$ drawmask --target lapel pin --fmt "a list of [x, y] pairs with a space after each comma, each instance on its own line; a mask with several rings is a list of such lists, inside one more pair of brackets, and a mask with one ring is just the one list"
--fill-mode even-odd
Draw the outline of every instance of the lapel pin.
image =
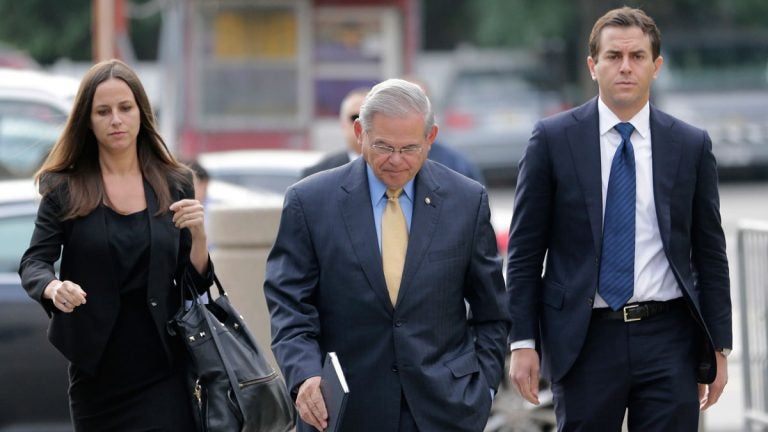
[[425, 197], [425, 204], [430, 205], [431, 203], [431, 199], [429, 197]]

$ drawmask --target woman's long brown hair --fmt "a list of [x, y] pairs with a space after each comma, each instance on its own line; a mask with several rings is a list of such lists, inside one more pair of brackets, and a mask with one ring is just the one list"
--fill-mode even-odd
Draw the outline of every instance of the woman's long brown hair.
[[98, 145], [91, 127], [91, 113], [94, 95], [98, 85], [111, 78], [120, 79], [128, 85], [134, 95], [140, 114], [140, 128], [137, 139], [137, 154], [142, 174], [157, 196], [159, 207], [157, 215], [165, 213], [172, 202], [171, 188], [192, 187], [191, 182], [192, 175], [187, 167], [177, 161], [170, 152], [157, 130], [150, 103], [142, 84], [133, 70], [123, 62], [114, 59], [97, 63], [88, 70], [81, 82], [72, 111], [61, 135], [35, 176], [43, 196], [57, 188], [64, 182], [68, 183], [68, 202], [64, 203], [63, 220], [85, 216], [106, 200], [98, 156]]

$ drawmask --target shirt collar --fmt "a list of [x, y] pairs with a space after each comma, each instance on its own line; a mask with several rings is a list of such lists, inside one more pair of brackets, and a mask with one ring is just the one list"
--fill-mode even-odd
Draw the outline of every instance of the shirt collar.
[[[366, 163], [366, 170], [368, 179], [369, 189], [374, 204], [376, 203], [385, 196], [388, 187], [375, 175], [371, 167]], [[411, 201], [413, 201], [414, 179], [411, 179], [403, 188], [403, 194]]]
[[[599, 122], [600, 136], [604, 135], [608, 132], [613, 129], [616, 124], [622, 122], [598, 96], [598, 106]], [[631, 118], [628, 122], [632, 124], [638, 134], [639, 133], [642, 138], [647, 139], [650, 135], [650, 119], [649, 121], [650, 110], [649, 101], [644, 106], [636, 115]]]

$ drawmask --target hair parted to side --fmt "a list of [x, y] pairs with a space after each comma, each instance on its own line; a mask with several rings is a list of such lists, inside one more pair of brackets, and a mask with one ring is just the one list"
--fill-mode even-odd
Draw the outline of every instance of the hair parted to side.
[[602, 30], [607, 27], [638, 27], [650, 38], [652, 55], [652, 59], [655, 60], [659, 57], [661, 50], [661, 34], [653, 19], [646, 14], [643, 10], [624, 6], [625, 7], [610, 10], [596, 21], [592, 29], [589, 39], [589, 54], [597, 63], [600, 50], [599, 42]]
[[425, 136], [429, 133], [435, 123], [435, 119], [431, 104], [428, 98], [421, 87], [411, 82], [400, 79], [388, 79], [374, 86], [367, 95], [361, 107], [360, 118], [361, 126], [364, 131], [369, 132], [372, 125], [372, 119], [375, 114], [380, 114], [391, 117], [397, 117], [418, 114], [424, 117], [425, 123]]
[[113, 59], [100, 62], [92, 66], [83, 77], [71, 112], [61, 135], [35, 176], [42, 195], [46, 195], [64, 182], [68, 182], [69, 194], [67, 208], [63, 209], [62, 218], [69, 219], [87, 215], [106, 199], [100, 171], [98, 143], [91, 127], [91, 114], [94, 95], [98, 86], [109, 79], [114, 78], [124, 81], [133, 93], [140, 115], [140, 128], [137, 139], [137, 154], [142, 174], [157, 196], [159, 207], [157, 214], [165, 213], [172, 202], [171, 188], [191, 187], [191, 176], [189, 168], [178, 162], [170, 152], [158, 132], [150, 103], [144, 88], [135, 72], [126, 63]]

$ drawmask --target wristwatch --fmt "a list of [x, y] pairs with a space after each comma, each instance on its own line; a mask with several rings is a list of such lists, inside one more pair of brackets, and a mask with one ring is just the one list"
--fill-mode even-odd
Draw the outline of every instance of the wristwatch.
[[728, 348], [715, 348], [715, 351], [720, 353], [725, 357], [727, 358], [730, 354], [732, 350]]

